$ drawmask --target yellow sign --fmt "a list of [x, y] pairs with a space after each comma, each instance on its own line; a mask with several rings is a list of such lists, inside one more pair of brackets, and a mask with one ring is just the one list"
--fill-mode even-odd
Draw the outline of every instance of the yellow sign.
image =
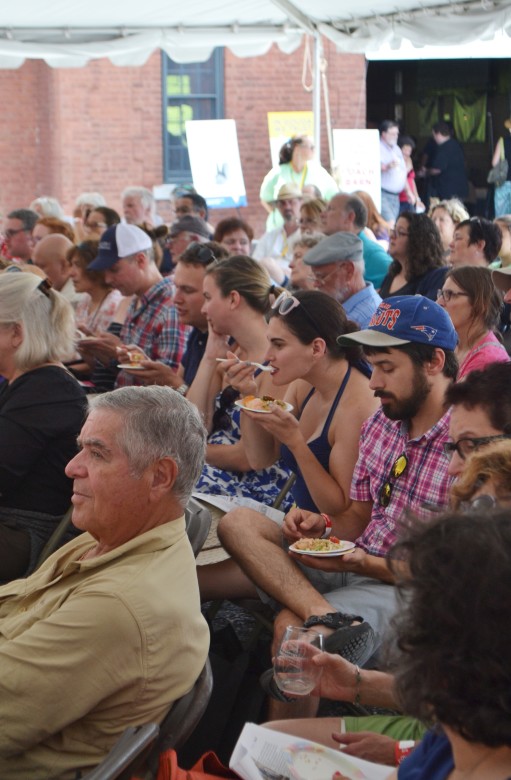
[[298, 135], [306, 135], [313, 136], [314, 128], [313, 115], [313, 111], [294, 111], [292, 112], [268, 112], [268, 124], [272, 163], [273, 166], [278, 165], [279, 151], [283, 144], [292, 137]]

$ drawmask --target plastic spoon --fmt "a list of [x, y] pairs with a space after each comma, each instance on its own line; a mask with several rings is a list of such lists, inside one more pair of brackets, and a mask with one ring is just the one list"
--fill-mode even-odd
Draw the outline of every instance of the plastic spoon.
[[[236, 358], [239, 363], [243, 363], [245, 365], [252, 366], [258, 368], [262, 371], [271, 371], [272, 367], [269, 365], [264, 365], [260, 363], [256, 362], [248, 361], [242, 361], [238, 358]], [[216, 358], [216, 362], [227, 362], [233, 359], [231, 358]]]

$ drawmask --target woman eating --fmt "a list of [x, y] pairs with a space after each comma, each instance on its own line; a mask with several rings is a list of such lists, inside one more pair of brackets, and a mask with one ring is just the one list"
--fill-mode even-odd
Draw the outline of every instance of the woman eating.
[[[272, 463], [269, 468], [255, 470], [247, 460], [240, 430], [240, 409], [234, 404], [240, 394], [231, 383], [232, 373], [230, 368], [232, 364], [263, 361], [267, 346], [267, 324], [265, 316], [269, 310], [273, 288], [267, 274], [258, 262], [249, 257], [239, 255], [213, 264], [207, 269], [203, 289], [205, 298], [203, 312], [208, 319], [209, 333], [205, 353], [186, 397], [200, 409], [209, 432], [206, 463], [196, 489], [203, 494], [228, 495], [241, 495], [269, 505], [277, 498], [289, 475], [281, 463]], [[269, 395], [277, 399], [283, 395], [286, 386], [275, 388], [269, 372], [256, 368], [253, 388], [257, 396]], [[218, 358], [223, 360], [230, 357], [226, 363], [218, 363]]]
[[449, 271], [442, 287], [438, 292], [437, 302], [447, 311], [457, 332], [459, 340], [456, 352], [459, 363], [458, 381], [462, 380], [471, 370], [482, 369], [493, 362], [507, 362], [509, 358], [505, 349], [496, 334], [502, 307], [502, 297], [494, 285], [490, 269], [472, 266], [462, 266]]

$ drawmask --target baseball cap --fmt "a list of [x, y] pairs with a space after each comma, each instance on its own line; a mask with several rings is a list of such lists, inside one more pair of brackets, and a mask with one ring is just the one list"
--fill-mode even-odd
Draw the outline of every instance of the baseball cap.
[[498, 269], [494, 269], [492, 272], [492, 279], [496, 288], [505, 294], [511, 287], [511, 266], [506, 267], [502, 267]]
[[108, 270], [121, 259], [152, 248], [152, 242], [149, 236], [137, 226], [123, 223], [120, 223], [105, 230], [100, 238], [98, 256], [88, 265], [88, 270]]
[[339, 336], [336, 341], [342, 346], [351, 346], [353, 342], [372, 347], [393, 347], [408, 343], [427, 344], [431, 346], [453, 351], [458, 343], [457, 333], [447, 312], [435, 302], [421, 295], [413, 296], [396, 296], [384, 299], [371, 319], [368, 328], [345, 336]]
[[338, 262], [348, 261], [359, 262], [363, 261], [363, 245], [361, 240], [357, 235], [347, 232], [338, 232], [323, 239], [314, 247], [307, 252], [303, 258], [304, 263], [311, 266], [320, 266]]
[[186, 232], [198, 235], [208, 239], [210, 238], [210, 231], [205, 221], [199, 217], [191, 215], [185, 215], [174, 222], [171, 227], [169, 234], [170, 238], [174, 238], [183, 232]]

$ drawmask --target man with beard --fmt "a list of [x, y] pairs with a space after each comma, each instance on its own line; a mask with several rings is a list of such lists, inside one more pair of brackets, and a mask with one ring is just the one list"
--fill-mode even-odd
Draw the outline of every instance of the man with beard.
[[[274, 630], [277, 642], [287, 624], [314, 627], [326, 636], [338, 634], [338, 647], [348, 647], [353, 661], [353, 646], [358, 637], [363, 645], [355, 662], [361, 665], [378, 649], [395, 607], [393, 577], [386, 564], [385, 555], [397, 538], [399, 521], [406, 509], [425, 517], [433, 510], [447, 506], [451, 478], [448, 474], [449, 461], [442, 446], [448, 439], [448, 418], [444, 403], [445, 392], [458, 373], [455, 352], [457, 336], [450, 319], [439, 305], [420, 295], [384, 299], [367, 328], [338, 338], [343, 345], [361, 344], [374, 369], [370, 385], [383, 406], [362, 425], [359, 455], [352, 480], [350, 509], [336, 518], [295, 508], [286, 515], [282, 528], [256, 513], [242, 509], [227, 514], [219, 525], [219, 538], [239, 567], [237, 577], [232, 569], [224, 575], [231, 595], [253, 596], [257, 592], [254, 585], [283, 607], [275, 619]], [[323, 538], [331, 533], [340, 539], [356, 541], [356, 549], [338, 559], [338, 573], [317, 571], [302, 565], [303, 556], [288, 552], [287, 546], [302, 537]], [[364, 624], [369, 624], [371, 631], [362, 633]]]
[[299, 226], [300, 207], [303, 197], [301, 190], [293, 184], [285, 184], [280, 188], [275, 204], [284, 221], [283, 226], [267, 232], [259, 239], [252, 254], [253, 258], [262, 263], [274, 281], [283, 286], [287, 283], [289, 275], [289, 263], [292, 259], [294, 243], [300, 235]]

